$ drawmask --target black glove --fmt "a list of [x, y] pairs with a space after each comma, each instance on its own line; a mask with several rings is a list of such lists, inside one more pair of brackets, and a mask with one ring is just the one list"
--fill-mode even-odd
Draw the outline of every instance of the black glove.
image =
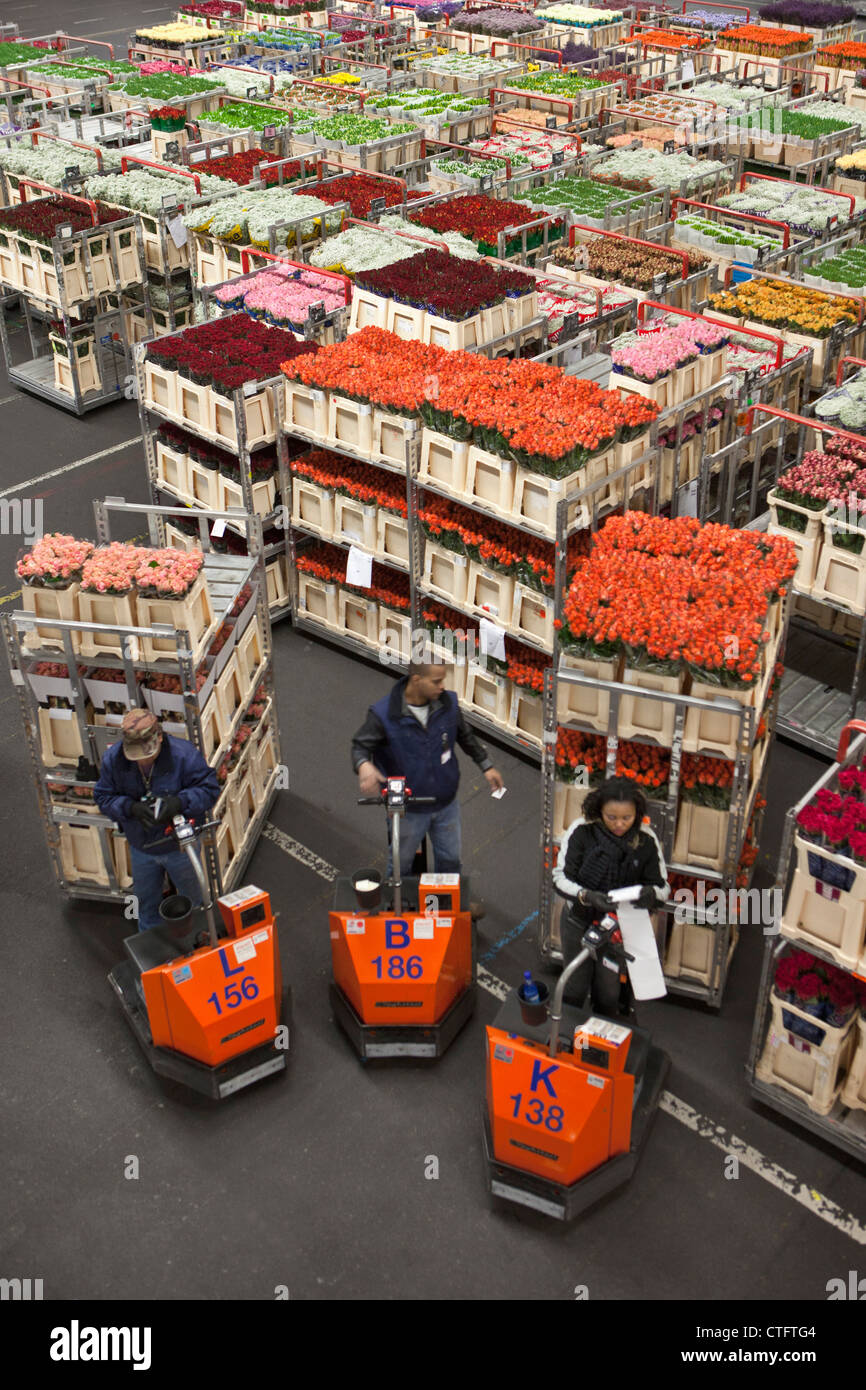
[[584, 890], [579, 896], [578, 901], [584, 906], [589, 908], [597, 912], [605, 912], [610, 908], [611, 904], [607, 894], [594, 890]]
[[650, 886], [644, 886], [634, 904], [638, 909], [651, 909], [658, 906], [655, 890]]
[[156, 822], [152, 813], [151, 807], [143, 801], [133, 801], [130, 811], [130, 817], [138, 821], [143, 825], [145, 829], [151, 830], [155, 828]]
[[162, 799], [157, 819], [157, 823], [161, 825], [165, 824], [171, 821], [174, 817], [182, 812], [182, 804], [180, 799], [177, 795], [173, 795], [166, 798]]

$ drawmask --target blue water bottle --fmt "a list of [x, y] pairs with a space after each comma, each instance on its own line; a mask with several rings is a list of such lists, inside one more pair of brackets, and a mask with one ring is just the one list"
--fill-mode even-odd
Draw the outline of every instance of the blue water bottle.
[[531, 971], [528, 970], [524, 972], [524, 983], [522, 991], [522, 995], [523, 1001], [530, 1004], [539, 1002], [540, 998], [539, 990], [537, 985], [532, 978]]

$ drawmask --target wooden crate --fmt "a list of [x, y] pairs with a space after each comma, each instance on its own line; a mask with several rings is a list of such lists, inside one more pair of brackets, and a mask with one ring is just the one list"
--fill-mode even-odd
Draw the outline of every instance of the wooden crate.
[[412, 647], [412, 620], [409, 614], [391, 608], [384, 604], [379, 603], [377, 645], [383, 653], [398, 655], [403, 663], [409, 663]]
[[790, 939], [817, 947], [825, 952], [846, 969], [857, 969], [859, 959], [864, 947], [864, 933], [866, 929], [866, 902], [816, 880], [797, 867], [780, 924], [780, 933]]
[[541, 697], [512, 683], [511, 703], [508, 720], [509, 731], [516, 737], [527, 740], [534, 748], [541, 749], [543, 744], [543, 701]]
[[843, 1105], [853, 1109], [866, 1109], [866, 1019], [862, 1015], [857, 1018], [857, 1039], [849, 1071], [840, 1097]]
[[207, 467], [189, 457], [189, 468], [190, 498], [203, 509], [217, 511], [222, 510], [222, 479], [217, 469]]
[[338, 447], [346, 447], [365, 457], [370, 458], [372, 451], [372, 407], [368, 404], [354, 401], [338, 395], [331, 395], [329, 402], [328, 421], [328, 442]]
[[213, 432], [212, 408], [212, 391], [210, 385], [193, 382], [178, 374], [175, 387], [176, 412], [185, 426], [193, 433], [200, 432], [209, 433]]
[[230, 810], [239, 847], [243, 845], [252, 822], [255, 818], [257, 810], [256, 783], [252, 774], [251, 765], [248, 764], [230, 799]]
[[552, 597], [540, 593], [516, 581], [514, 587], [514, 600], [510, 623], [511, 630], [519, 638], [542, 644], [549, 650], [553, 651], [555, 603]]
[[[664, 974], [671, 978], [695, 980], [713, 989], [718, 988], [720, 971], [713, 968], [717, 927], [675, 920], [672, 925], [664, 962]], [[739, 929], [737, 924], [732, 924], [727, 960], [729, 966], [738, 941]]]
[[[252, 448], [275, 441], [276, 436], [276, 418], [271, 387], [263, 387], [257, 391], [241, 398], [246, 444]], [[238, 448], [237, 422], [233, 399], [211, 389], [210, 394], [210, 431], [223, 443], [231, 448]]]
[[231, 729], [236, 715], [244, 702], [248, 689], [248, 684], [238, 665], [237, 652], [232, 651], [219, 679], [215, 683], [214, 695], [220, 707], [223, 725], [227, 731]]
[[490, 619], [500, 626], [508, 626], [513, 615], [515, 582], [512, 576], [488, 570], [483, 564], [471, 559], [468, 568], [466, 603], [471, 610]]
[[103, 852], [103, 831], [98, 826], [78, 826], [62, 823], [59, 827], [59, 850], [64, 877], [68, 883], [86, 882], [106, 887], [111, 883]]
[[379, 643], [379, 627], [378, 606], [375, 600], [361, 597], [341, 587], [338, 592], [338, 626], [341, 631], [368, 646], [378, 649]]
[[409, 535], [407, 518], [381, 508], [377, 512], [375, 550], [383, 559], [398, 561], [409, 567]]
[[723, 868], [729, 820], [729, 811], [699, 805], [682, 799], [679, 808], [673, 854], [674, 861], [679, 864], [715, 869]]
[[467, 665], [464, 701], [467, 708], [480, 714], [507, 729], [511, 703], [511, 682], [505, 677], [491, 673], [476, 663], [471, 662]]
[[[131, 593], [124, 596], [93, 593], [80, 589], [78, 596], [78, 615], [81, 622], [103, 624], [109, 627], [127, 628], [138, 626], [135, 596]], [[82, 631], [79, 635], [79, 650], [82, 657], [93, 658], [103, 654], [114, 656], [122, 655], [124, 638], [117, 632], [92, 632]], [[129, 654], [133, 661], [139, 660], [139, 639], [129, 635], [126, 639], [129, 645]]]
[[491, 334], [485, 314], [481, 312], [463, 320], [452, 320], [433, 315], [428, 312], [425, 316], [422, 342], [448, 350], [466, 350], [480, 346], [496, 336], [501, 336], [504, 329], [498, 334]]
[[[21, 594], [22, 608], [40, 620], [33, 630], [23, 633], [22, 646], [28, 649], [55, 649], [64, 650], [64, 641], [61, 629], [44, 624], [43, 619], [54, 618], [63, 621], [74, 621], [78, 619], [78, 605], [79, 583], [73, 582], [63, 589], [22, 584]], [[80, 634], [72, 629], [70, 635], [73, 651], [79, 651]]]
[[177, 393], [178, 377], [176, 372], [167, 370], [145, 358], [144, 364], [145, 394], [145, 405], [174, 418], [179, 418], [179, 410]]
[[[683, 740], [683, 751], [691, 753], [711, 753], [729, 760], [736, 759], [742, 725], [738, 715], [721, 709], [705, 709], [691, 707], [686, 709]], [[772, 662], [761, 684], [747, 690], [729, 689], [711, 685], [692, 679], [689, 693], [696, 698], [716, 703], [727, 699], [744, 706], [762, 709], [772, 670]]]
[[84, 753], [79, 725], [74, 710], [57, 709], [40, 706], [37, 711], [40, 747], [43, 764], [47, 766], [70, 765], [76, 767], [79, 759]]
[[244, 702], [253, 692], [253, 687], [257, 682], [264, 660], [264, 644], [257, 616], [254, 617], [238, 640], [235, 655], [242, 696]]
[[[549, 539], [554, 539], [556, 532], [556, 508], [564, 497], [588, 484], [591, 480], [587, 469], [577, 470], [564, 479], [553, 479], [518, 465], [516, 472], [514, 494], [512, 508], [514, 524], [536, 530]], [[575, 519], [575, 511], [579, 505], [581, 514], [580, 523], [588, 526], [590, 519], [589, 508], [585, 502], [569, 508], [569, 523]], [[603, 478], [607, 472], [603, 461], [600, 468], [593, 470], [597, 478]]]
[[386, 315], [386, 329], [402, 339], [417, 342], [423, 341], [424, 327], [426, 316], [426, 311], [388, 299]]
[[190, 459], [186, 451], [167, 444], [158, 438], [155, 443], [156, 468], [158, 481], [162, 487], [185, 501], [191, 500]]
[[824, 520], [824, 542], [817, 564], [815, 577], [811, 591], [814, 597], [828, 599], [860, 615], [866, 614], [866, 548], [859, 554], [835, 545], [833, 541], [834, 532], [857, 536], [866, 534], [860, 528], [838, 521]]
[[291, 521], [293, 526], [313, 533], [326, 540], [332, 540], [334, 533], [334, 508], [335, 494], [333, 489], [323, 487], [296, 475], [292, 479], [292, 506]]
[[298, 602], [299, 616], [321, 623], [335, 630], [339, 630], [339, 619], [337, 602], [338, 586], [334, 583], [327, 582], [299, 571], [298, 578]]
[[[276, 493], [276, 481], [274, 477], [251, 482], [251, 498], [253, 514], [266, 517], [273, 511]], [[246, 505], [242, 483], [220, 474], [220, 502], [219, 511], [234, 508], [246, 510]]]
[[588, 784], [584, 786], [557, 781], [554, 786], [554, 801], [553, 834], [555, 840], [559, 842], [570, 825], [576, 820], [582, 817], [584, 802], [591, 789]]
[[797, 566], [793, 580], [794, 588], [808, 595], [813, 587], [823, 543], [820, 532], [811, 537], [796, 533], [771, 523], [768, 527], [768, 535], [782, 535], [792, 543], [797, 553]]
[[467, 464], [465, 494], [467, 502], [479, 504], [508, 521], [513, 520], [516, 466], [512, 460], [507, 460], [472, 445], [469, 449]]
[[129, 844], [125, 836], [112, 830], [109, 834], [109, 845], [114, 871], [118, 886], [123, 889], [132, 887], [133, 881]]
[[[177, 630], [185, 627], [189, 632], [193, 663], [200, 661], [215, 625], [213, 609], [204, 573], [200, 573], [188, 594], [182, 600], [156, 599], [137, 596], [138, 625], [142, 627], [149, 627], [156, 623], [167, 624]], [[141, 639], [143, 661], [150, 662], [174, 655], [178, 649], [172, 638], [145, 637]]]
[[217, 752], [227, 740], [231, 731], [231, 723], [226, 718], [222, 702], [214, 691], [201, 714], [200, 719], [203, 753], [208, 763], [212, 762]]
[[829, 1115], [841, 1093], [857, 1043], [858, 1033], [853, 1027], [849, 1028], [840, 1048], [832, 1055], [813, 1047], [802, 1039], [786, 1031], [780, 1033], [771, 1022], [762, 1055], [756, 1067], [756, 1078], [766, 1084], [776, 1086], [798, 1097], [814, 1112], [821, 1115]]
[[335, 497], [334, 510], [334, 541], [340, 544], [357, 546], [374, 553], [377, 547], [377, 509], [375, 505], [367, 505], [338, 491]]
[[383, 329], [387, 329], [387, 321], [389, 300], [359, 287], [353, 287], [348, 333], [353, 333], [369, 326], [375, 326]]
[[270, 725], [257, 738], [252, 753], [250, 769], [257, 801], [260, 805], [263, 801], [277, 766], [277, 757], [276, 742], [273, 729]]
[[267, 599], [269, 611], [273, 611], [284, 608], [289, 602], [289, 577], [287, 555], [279, 554], [266, 564]]
[[[607, 734], [609, 721], [610, 695], [606, 690], [585, 686], [570, 684], [560, 681], [557, 685], [557, 722], [566, 725], [575, 724]], [[578, 657], [563, 651], [559, 658], [560, 669], [579, 671], [594, 679], [605, 681], [618, 681], [621, 677], [621, 658], [615, 661], [599, 661]]]
[[407, 447], [414, 439], [417, 429], [417, 421], [375, 407], [373, 412], [371, 456], [374, 462], [384, 462], [404, 470], [406, 463]]
[[[649, 738], [666, 747], [671, 747], [676, 711], [674, 702], [642, 698], [638, 695], [621, 695], [617, 731], [620, 738]], [[622, 676], [623, 683], [647, 690], [678, 694], [683, 692], [684, 679], [682, 675], [672, 676], [658, 675], [640, 670], [632, 670], [627, 665]]]
[[308, 387], [298, 382], [286, 380], [284, 409], [286, 430], [290, 433], [294, 430], [324, 443], [328, 437], [328, 425], [329, 411], [328, 394], [324, 391]]
[[216, 850], [221, 876], [224, 882], [229, 873], [234, 860], [240, 847], [232, 817], [228, 815], [223, 819], [222, 823], [216, 833]]
[[466, 599], [469, 561], [466, 556], [457, 554], [427, 539], [425, 545], [423, 577], [422, 583], [425, 590], [451, 604], [459, 606], [465, 603]]
[[460, 499], [465, 495], [469, 448], [468, 444], [433, 431], [425, 426], [423, 430], [419, 481], [422, 485], [426, 481]]

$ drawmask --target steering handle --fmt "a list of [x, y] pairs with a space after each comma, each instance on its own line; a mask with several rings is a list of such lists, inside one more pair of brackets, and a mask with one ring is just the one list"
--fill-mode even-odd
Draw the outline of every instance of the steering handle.
[[[192, 834], [192, 838], [196, 839], [201, 838], [206, 831], [218, 827], [221, 822], [217, 820], [213, 820], [199, 825], [191, 825]], [[170, 838], [174, 838], [174, 828], [172, 824], [167, 824], [163, 834], [160, 838], [146, 843], [142, 848], [146, 849], [165, 845], [166, 839]]]

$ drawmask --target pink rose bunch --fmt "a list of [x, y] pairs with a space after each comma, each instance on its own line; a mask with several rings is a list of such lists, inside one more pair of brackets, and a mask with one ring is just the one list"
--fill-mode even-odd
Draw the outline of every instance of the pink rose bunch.
[[[701, 432], [701, 424], [702, 416], [701, 412], [697, 412], [684, 420], [681, 437], [683, 444]], [[676, 447], [677, 432], [675, 426], [666, 431], [660, 432], [659, 441], [662, 447], [672, 449]], [[714, 405], [707, 412], [706, 430], [710, 431], [723, 417], [724, 411], [720, 406]]]
[[307, 320], [310, 304], [322, 302], [327, 313], [345, 307], [345, 293], [339, 281], [310, 272], [294, 270], [290, 267], [275, 267], [224, 286], [216, 292], [216, 299], [226, 307], [242, 310], [256, 318], [262, 318], [274, 324], [302, 324]]
[[696, 358], [704, 351], [711, 351], [727, 342], [728, 332], [720, 326], [697, 319], [670, 324], [654, 325], [629, 336], [625, 344], [614, 348], [610, 357], [614, 367], [626, 371], [637, 379], [652, 382]]
[[175, 73], [187, 75], [189, 70], [186, 64], [173, 62], [162, 59], [154, 59], [140, 64], [139, 75], [144, 76], [157, 75], [167, 73]]
[[143, 548], [119, 542], [113, 542], [106, 547], [97, 549], [84, 565], [82, 573], [82, 590], [92, 593], [123, 595], [128, 594], [133, 588], [136, 572], [143, 556], [146, 552]]
[[41, 661], [29, 668], [32, 675], [64, 679], [68, 679], [68, 669], [66, 665], [61, 663], [45, 661]]
[[94, 545], [88, 541], [81, 541], [70, 535], [59, 533], [49, 533], [38, 540], [31, 549], [17, 562], [16, 573], [21, 580], [28, 584], [64, 587], [80, 577], [84, 564], [94, 552]]
[[135, 581], [140, 592], [146, 596], [174, 599], [183, 597], [196, 581], [203, 564], [203, 553], [197, 549], [183, 551], [171, 548], [141, 550]]
[[866, 497], [866, 468], [860, 468], [858, 462], [840, 455], [833, 455], [812, 449], [804, 455], [800, 463], [779, 477], [775, 490], [782, 499], [801, 505], [814, 507], [815, 503], [823, 504], [841, 499], [847, 501], [849, 493], [861, 493]]

